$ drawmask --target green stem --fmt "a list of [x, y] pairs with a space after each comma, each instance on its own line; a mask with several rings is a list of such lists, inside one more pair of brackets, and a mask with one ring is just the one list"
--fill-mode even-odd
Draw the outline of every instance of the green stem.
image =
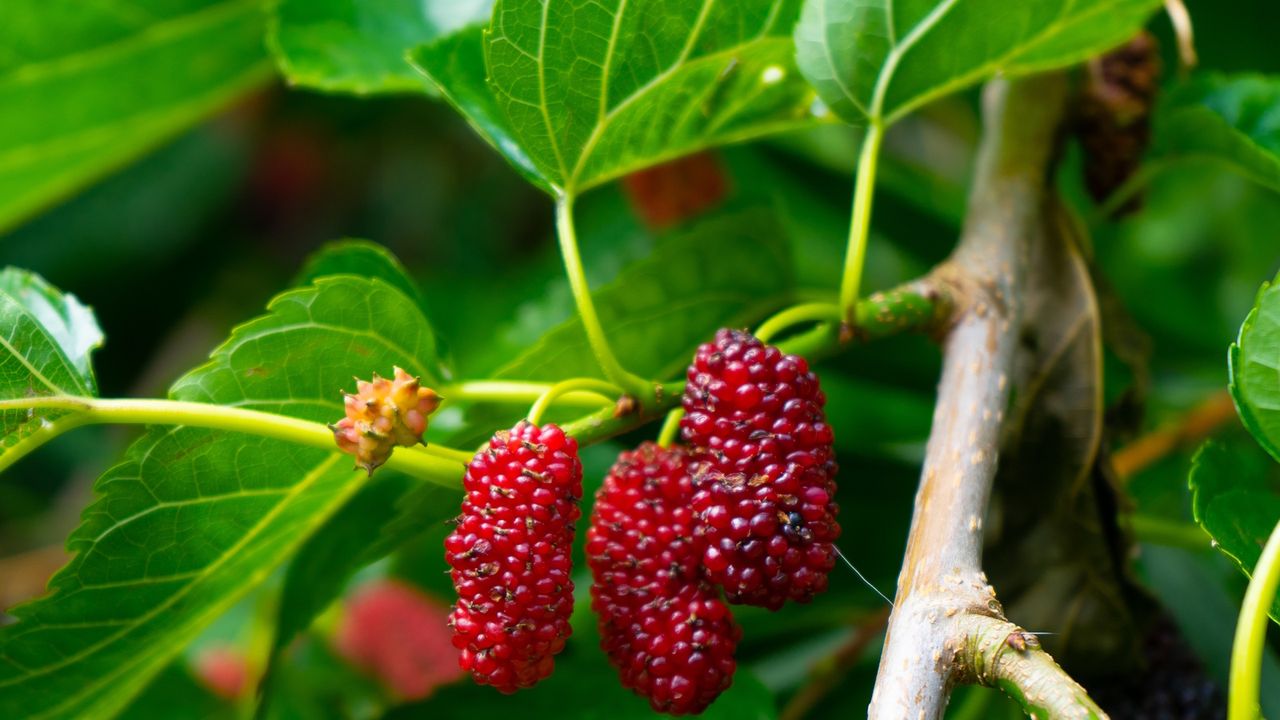
[[[621, 389], [612, 383], [594, 378], [573, 378], [552, 385], [538, 398], [530, 409], [527, 418], [531, 423], [538, 424], [548, 408], [556, 399], [569, 393], [586, 391], [610, 397], [616, 397], [622, 393]], [[616, 406], [611, 403], [608, 409], [612, 409]]]
[[1262, 657], [1265, 648], [1266, 634], [1270, 621], [1269, 614], [1280, 580], [1280, 524], [1276, 525], [1254, 569], [1253, 576], [1246, 591], [1237, 626], [1231, 659], [1228, 720], [1257, 720], [1261, 718], [1260, 699]]
[[[157, 399], [105, 399], [65, 396], [50, 396], [0, 400], [0, 412], [11, 410], [54, 409], [77, 413], [76, 420], [65, 428], [89, 424], [107, 424], [182, 425], [252, 434], [337, 452], [333, 432], [324, 424], [255, 410], [203, 403]], [[452, 488], [458, 487], [464, 467], [471, 458], [471, 453], [433, 444], [424, 448], [398, 448], [386, 463], [387, 467]], [[35, 447], [27, 446], [21, 454], [11, 450], [0, 456], [0, 472]]]
[[684, 415], [684, 409], [677, 407], [668, 413], [658, 436], [657, 443], [661, 448], [669, 448], [675, 441], [680, 429], [680, 422]]
[[[907, 331], [935, 331], [950, 317], [950, 298], [928, 278], [907, 283], [889, 291], [876, 293], [856, 303], [856, 317], [861, 318], [853, 339], [863, 341], [878, 339]], [[673, 382], [654, 386], [636, 399], [641, 407], [638, 412], [617, 417], [613, 408], [605, 408], [563, 425], [565, 432], [577, 438], [581, 445], [587, 445], [654, 421], [680, 404], [685, 382]], [[837, 353], [848, 345], [832, 324], [820, 324], [812, 329], [792, 335], [776, 344], [784, 352], [800, 355], [812, 361]]]
[[768, 319], [759, 326], [755, 333], [756, 337], [763, 342], [768, 343], [778, 334], [800, 323], [817, 322], [829, 322], [838, 325], [842, 318], [840, 307], [829, 303], [806, 303], [792, 306], [781, 311]]
[[[534, 402], [552, 388], [555, 383], [525, 381], [487, 380], [463, 381], [442, 387], [438, 391], [445, 401], [494, 402], [516, 404], [525, 404]], [[569, 392], [558, 397], [561, 403], [578, 407], [597, 408], [605, 404], [611, 405], [616, 401], [616, 387], [611, 396], [590, 390]]]
[[855, 306], [859, 298], [861, 277], [865, 260], [879, 151], [885, 127], [875, 120], [871, 120], [862, 143], [855, 182], [854, 196], [850, 229], [840, 292], [840, 304], [845, 322], [855, 323]]
[[[335, 451], [333, 433], [322, 424], [254, 410], [182, 401], [55, 396], [0, 400], [0, 411], [43, 409], [65, 410], [74, 413], [49, 421], [0, 454], [0, 472], [32, 450], [65, 431], [87, 424], [117, 423], [128, 424], [184, 425], [248, 433]], [[858, 329], [857, 339], [870, 340], [909, 330], [935, 329], [948, 313], [946, 298], [920, 280], [885, 293], [877, 293], [858, 303], [857, 316], [868, 321]], [[562, 426], [584, 446], [654, 421], [680, 404], [684, 382], [661, 385], [648, 385], [635, 398], [640, 406], [637, 412], [618, 415], [614, 402]], [[560, 384], [483, 381], [448, 386], [449, 398], [515, 400], [520, 396], [552, 399], [615, 398], [619, 389], [599, 379], [560, 388], [552, 398], [546, 395]], [[471, 453], [431, 443], [427, 448], [397, 448], [386, 466], [456, 489]], [[831, 324], [823, 324], [777, 343], [782, 350], [814, 359], [839, 351], [843, 345]]]
[[1172, 521], [1145, 515], [1133, 515], [1129, 520], [1134, 536], [1141, 542], [1149, 543], [1195, 551], [1208, 551], [1211, 547], [1211, 537], [1202, 529], [1192, 523]]
[[625, 370], [614, 355], [595, 309], [590, 289], [580, 256], [573, 219], [573, 195], [566, 193], [559, 196], [556, 206], [556, 219], [558, 240], [568, 281], [591, 348], [601, 369], [607, 378], [626, 392], [638, 398], [645, 394], [649, 382]]

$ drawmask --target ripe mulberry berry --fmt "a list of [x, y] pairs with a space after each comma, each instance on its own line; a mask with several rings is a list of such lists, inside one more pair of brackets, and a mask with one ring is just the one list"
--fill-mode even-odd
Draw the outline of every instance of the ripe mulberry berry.
[[705, 543], [703, 563], [707, 576], [724, 587], [728, 601], [776, 609], [789, 599], [804, 603], [827, 588], [827, 577], [835, 562], [835, 541], [838, 535], [833, 436], [822, 409], [826, 399], [805, 359], [785, 354], [744, 331], [721, 329], [713, 342], [700, 346], [689, 369], [683, 404], [686, 413], [681, 422], [682, 436], [693, 448], [694, 510], [698, 518], [696, 531]]
[[687, 453], [680, 448], [664, 449], [648, 442], [632, 452], [622, 453], [598, 490], [587, 541], [587, 553], [593, 576], [593, 608], [598, 614], [603, 648], [619, 671], [623, 685], [648, 698], [654, 709], [675, 715], [701, 712], [730, 684], [736, 666], [733, 655], [741, 634], [716, 589], [700, 575], [701, 552], [693, 536], [692, 486], [686, 465]]
[[371, 381], [357, 380], [357, 394], [345, 394], [345, 417], [330, 426], [339, 449], [356, 457], [358, 465], [371, 473], [388, 459], [395, 446], [412, 446], [421, 442], [428, 423], [428, 416], [440, 406], [441, 398], [432, 389], [420, 387], [419, 380], [396, 366], [393, 380], [382, 378], [375, 373]]
[[479, 683], [491, 685], [505, 693], [532, 686], [552, 672], [554, 655], [562, 650], [571, 631], [569, 621], [572, 610], [571, 548], [582, 489], [582, 470], [576, 441], [552, 424], [540, 427], [523, 421], [509, 431], [496, 432], [488, 448], [475, 455], [462, 481], [465, 493], [458, 525], [444, 543], [458, 600], [450, 616], [454, 646], [461, 650], [459, 662]]

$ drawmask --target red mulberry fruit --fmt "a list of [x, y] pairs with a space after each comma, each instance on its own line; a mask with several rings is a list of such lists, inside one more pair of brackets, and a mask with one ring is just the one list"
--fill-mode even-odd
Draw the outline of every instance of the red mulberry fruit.
[[826, 399], [806, 361], [766, 345], [746, 331], [719, 330], [714, 343], [701, 345], [690, 368], [683, 400], [682, 436], [693, 447], [694, 507], [698, 520], [696, 531], [705, 543], [702, 563], [709, 578], [724, 587], [728, 601], [777, 609], [788, 599], [804, 603], [827, 588], [827, 576], [834, 565], [839, 526], [836, 519], [833, 437], [822, 410]]
[[648, 442], [632, 452], [622, 452], [598, 492], [587, 539], [587, 552], [593, 576], [593, 607], [598, 614], [603, 647], [620, 673], [623, 685], [648, 698], [654, 709], [675, 715], [701, 712], [730, 684], [736, 666], [733, 655], [741, 634], [717, 590], [700, 576], [701, 554], [692, 533], [694, 519], [689, 504], [693, 489], [686, 465], [687, 453], [680, 448], [664, 449]]
[[505, 693], [529, 687], [551, 674], [554, 664], [553, 656], [562, 650], [571, 631], [569, 621], [572, 610], [571, 548], [582, 489], [582, 470], [576, 441], [553, 424], [540, 427], [523, 421], [510, 430], [496, 433], [487, 449], [478, 453], [468, 467], [463, 482], [465, 494], [457, 527], [444, 543], [458, 600], [450, 616], [454, 646], [460, 650], [460, 664], [478, 683], [491, 685]]

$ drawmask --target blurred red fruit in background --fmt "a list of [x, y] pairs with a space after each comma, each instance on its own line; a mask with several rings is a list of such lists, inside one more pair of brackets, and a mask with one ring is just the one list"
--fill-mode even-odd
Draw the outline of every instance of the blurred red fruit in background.
[[349, 601], [335, 638], [335, 647], [339, 654], [349, 662], [375, 677], [399, 698], [415, 700], [427, 697], [438, 687], [462, 677], [463, 673], [458, 664], [458, 650], [453, 647], [447, 625], [449, 608], [412, 586], [393, 580], [378, 580], [361, 587]]

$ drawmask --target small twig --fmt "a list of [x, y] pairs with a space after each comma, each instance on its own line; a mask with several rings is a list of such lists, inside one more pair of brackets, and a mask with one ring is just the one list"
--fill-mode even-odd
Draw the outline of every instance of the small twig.
[[[856, 309], [858, 324], [854, 340], [867, 341], [912, 331], [930, 333], [937, 332], [950, 315], [951, 299], [947, 289], [932, 276], [910, 282], [888, 291], [875, 293], [857, 302]], [[647, 392], [635, 398], [640, 408], [637, 412], [619, 415], [610, 407], [564, 424], [564, 431], [573, 436], [582, 444], [589, 444], [637, 428], [662, 416], [679, 405], [685, 382], [672, 382], [652, 385]], [[777, 344], [785, 352], [798, 354], [812, 361], [837, 352], [847, 345], [847, 341], [831, 323], [822, 323], [807, 331], [787, 337]]]
[[839, 683], [843, 678], [860, 660], [868, 647], [883, 631], [889, 616], [888, 608], [884, 608], [859, 624], [849, 638], [829, 656], [816, 663], [807, 682], [792, 698], [782, 710], [779, 720], [800, 720], [808, 716], [817, 706]]
[[960, 624], [965, 638], [958, 648], [955, 666], [963, 669], [965, 681], [1003, 690], [1022, 706], [1025, 713], [1031, 718], [1069, 718], [1082, 720], [1103, 718], [1107, 715], [1088, 695], [1086, 691], [1060, 668], [1048, 654], [1042, 650], [1038, 637], [1007, 621], [984, 616], [966, 616]]
[[1197, 444], [1236, 417], [1234, 404], [1228, 392], [1224, 390], [1214, 394], [1188, 411], [1185, 415], [1123, 447], [1112, 455], [1112, 460], [1118, 479], [1125, 482], [1134, 475], [1181, 448]]

